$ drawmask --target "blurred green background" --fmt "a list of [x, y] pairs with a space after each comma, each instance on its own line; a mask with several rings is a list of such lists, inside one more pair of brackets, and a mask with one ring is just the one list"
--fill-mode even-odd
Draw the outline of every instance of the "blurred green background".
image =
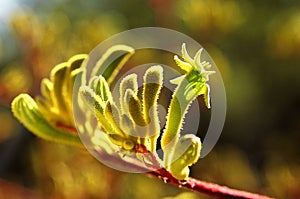
[[0, 198], [24, 198], [24, 193], [29, 198], [158, 198], [211, 198], [202, 194], [188, 193], [184, 190], [168, 185], [157, 179], [152, 179], [142, 174], [128, 174], [113, 170], [104, 166], [85, 152], [69, 147], [47, 142], [37, 138], [28, 132], [14, 119], [10, 111], [10, 103], [15, 96], [22, 92], [27, 92], [34, 96], [39, 94], [39, 83], [43, 77], [47, 77], [52, 67], [78, 53], [88, 53], [100, 42], [116, 33], [136, 27], [156, 26], [174, 29], [190, 36], [199, 42], [209, 53], [216, 63], [223, 77], [226, 89], [228, 108], [225, 126], [219, 141], [211, 153], [192, 167], [192, 177], [245, 190], [262, 193], [279, 198], [300, 198], [300, 61], [300, 2], [296, 0], [181, 0], [71, 0], [40, 1], [36, 0], [0, 0]]

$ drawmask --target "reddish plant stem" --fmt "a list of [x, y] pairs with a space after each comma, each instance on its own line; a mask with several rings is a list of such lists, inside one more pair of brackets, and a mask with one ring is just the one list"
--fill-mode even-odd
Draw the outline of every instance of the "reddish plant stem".
[[213, 196], [220, 198], [245, 199], [272, 199], [271, 197], [239, 190], [216, 184], [203, 181], [189, 177], [188, 180], [180, 181], [173, 177], [171, 173], [164, 168], [158, 168], [156, 165], [155, 167], [148, 165], [146, 165], [142, 162], [134, 158], [130, 162], [124, 161], [119, 157], [108, 154], [101, 150], [95, 150], [98, 155], [99, 155], [101, 160], [104, 160], [110, 163], [110, 164], [117, 165], [117, 167], [127, 168], [129, 172], [131, 170], [134, 172], [147, 172], [148, 170], [148, 175], [161, 179], [164, 183], [173, 185], [193, 191]]
[[188, 189], [194, 191], [214, 196], [220, 198], [225, 198], [246, 199], [271, 199], [270, 197], [266, 196], [239, 190], [216, 184], [203, 181], [189, 177], [187, 180], [183, 181], [179, 181], [172, 176], [169, 172], [164, 169], [161, 169], [156, 171], [150, 172], [150, 175], [158, 177], [162, 179], [165, 183]]

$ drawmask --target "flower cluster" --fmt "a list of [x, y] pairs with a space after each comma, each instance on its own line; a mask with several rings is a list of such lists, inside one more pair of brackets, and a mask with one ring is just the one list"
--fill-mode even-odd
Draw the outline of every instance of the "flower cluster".
[[[111, 152], [122, 151], [134, 156], [146, 165], [165, 167], [177, 180], [185, 180], [189, 174], [189, 166], [197, 162], [200, 156], [201, 142], [199, 138], [192, 134], [181, 135], [184, 118], [192, 102], [198, 95], [203, 95], [207, 107], [210, 108], [209, 89], [207, 82], [214, 71], [208, 71], [210, 64], [201, 60], [202, 48], [197, 52], [193, 59], [189, 56], [184, 43], [182, 49], [182, 60], [175, 56], [175, 62], [186, 73], [170, 82], [177, 85], [173, 93], [169, 106], [165, 125], [162, 135], [157, 102], [163, 85], [163, 67], [157, 65], [149, 67], [144, 73], [142, 92], [139, 91], [136, 73], [130, 74], [123, 78], [118, 86], [118, 95], [114, 97], [110, 89], [110, 85], [125, 62], [135, 52], [131, 47], [122, 45], [113, 46], [104, 54], [93, 69], [89, 82], [85, 81], [86, 72], [85, 65], [81, 63], [86, 59], [86, 55], [79, 55], [72, 58], [67, 62], [54, 67], [50, 79], [43, 79], [41, 86], [42, 97], [37, 97], [35, 102], [28, 94], [22, 94], [13, 101], [12, 106], [15, 116], [28, 128], [34, 133], [46, 139], [67, 143], [78, 143], [78, 135], [74, 134], [75, 128], [73, 117], [72, 97], [74, 80], [76, 76], [80, 78], [81, 85], [79, 91], [77, 100], [80, 108], [88, 107], [88, 115], [97, 119], [97, 125], [101, 127], [101, 131], [95, 131], [86, 124], [85, 130], [90, 131], [91, 141], [95, 148], [99, 147]], [[111, 64], [99, 75], [105, 62], [115, 52], [123, 52], [121, 58]], [[156, 154], [158, 137], [161, 136], [161, 146], [164, 153], [162, 161]], [[151, 154], [151, 158], [143, 154]], [[125, 156], [121, 154], [120, 159]]]

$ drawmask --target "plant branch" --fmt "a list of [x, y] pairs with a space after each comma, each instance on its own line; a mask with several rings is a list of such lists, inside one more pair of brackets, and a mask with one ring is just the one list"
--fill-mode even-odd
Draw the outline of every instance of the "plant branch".
[[177, 179], [169, 172], [164, 168], [159, 168], [156, 166], [147, 165], [141, 161], [134, 158], [130, 162], [122, 160], [120, 157], [108, 154], [101, 150], [95, 150], [100, 159], [106, 161], [119, 167], [126, 168], [131, 170], [137, 173], [148, 172], [148, 175], [154, 177], [161, 179], [164, 183], [173, 185], [193, 191], [209, 195], [220, 198], [245, 199], [273, 199], [270, 197], [245, 191], [235, 189], [208, 182], [203, 181], [196, 179], [190, 177], [186, 180], [181, 181]]
[[189, 177], [188, 179], [183, 181], [179, 181], [175, 178], [167, 171], [165, 169], [161, 169], [149, 173], [150, 175], [155, 176], [163, 180], [166, 184], [170, 184], [197, 192], [213, 196], [220, 198], [225, 198], [246, 199], [271, 199], [270, 197], [258, 194], [245, 191], [239, 190], [216, 184], [203, 181]]

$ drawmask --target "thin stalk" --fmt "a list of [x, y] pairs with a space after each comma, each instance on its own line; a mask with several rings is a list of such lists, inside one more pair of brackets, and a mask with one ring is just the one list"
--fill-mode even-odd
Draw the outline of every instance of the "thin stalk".
[[114, 156], [108, 154], [100, 150], [97, 150], [98, 155], [103, 159], [115, 165], [119, 165], [128, 168], [141, 172], [147, 172], [148, 176], [149, 176], [161, 179], [164, 183], [173, 185], [193, 191], [198, 192], [204, 194], [213, 196], [217, 198], [240, 199], [273, 199], [267, 196], [240, 190], [235, 189], [213, 183], [203, 181], [190, 177], [186, 180], [180, 181], [173, 177], [171, 173], [164, 168], [157, 169], [157, 166], [145, 165], [143, 162], [135, 160], [136, 161], [126, 162], [121, 159], [121, 158]]

